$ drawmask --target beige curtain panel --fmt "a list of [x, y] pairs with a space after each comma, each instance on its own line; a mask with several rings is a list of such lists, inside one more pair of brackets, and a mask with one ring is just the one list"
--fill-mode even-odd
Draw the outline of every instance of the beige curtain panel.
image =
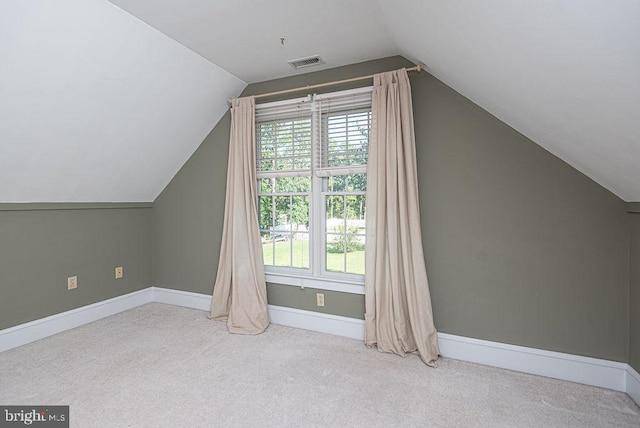
[[366, 304], [365, 325], [366, 331], [365, 344], [370, 347], [377, 346], [378, 350], [403, 355], [408, 352], [416, 352], [427, 365], [435, 367], [439, 352], [436, 330], [433, 321], [432, 307], [422, 246], [416, 163], [414, 125], [410, 85], [406, 70], [400, 70], [375, 75], [372, 104], [372, 114], [373, 118], [369, 151], [367, 191], [365, 300]]
[[218, 320], [226, 320], [229, 332], [240, 334], [260, 334], [269, 326], [269, 320], [261, 240], [259, 232], [257, 203], [255, 141], [255, 97], [232, 99], [230, 140], [223, 233], [219, 263], [212, 296], [210, 318]]

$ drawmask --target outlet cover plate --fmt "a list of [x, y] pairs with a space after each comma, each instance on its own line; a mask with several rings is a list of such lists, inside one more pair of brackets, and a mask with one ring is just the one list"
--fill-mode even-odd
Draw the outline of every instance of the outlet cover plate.
[[78, 284], [78, 280], [77, 276], [70, 276], [72, 277], [68, 277], [68, 290], [76, 289]]

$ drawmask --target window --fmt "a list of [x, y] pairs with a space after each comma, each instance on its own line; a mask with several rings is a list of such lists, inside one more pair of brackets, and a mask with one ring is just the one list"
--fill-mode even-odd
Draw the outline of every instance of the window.
[[361, 290], [334, 284], [363, 284], [364, 264], [367, 164], [369, 135], [371, 124], [371, 87], [355, 90], [326, 94], [286, 101], [256, 105], [256, 137], [259, 221], [263, 247], [265, 270], [268, 276], [279, 275], [278, 282], [357, 292]]

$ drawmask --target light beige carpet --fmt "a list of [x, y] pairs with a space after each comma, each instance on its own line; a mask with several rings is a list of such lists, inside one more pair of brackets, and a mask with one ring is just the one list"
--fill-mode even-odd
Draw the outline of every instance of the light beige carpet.
[[449, 427], [640, 427], [640, 409], [626, 394], [598, 388], [442, 358], [437, 369], [428, 368], [414, 355], [402, 358], [368, 349], [355, 340], [275, 325], [259, 336], [228, 335], [224, 322], [209, 321], [201, 311], [153, 303], [0, 354], [0, 404], [27, 404], [70, 405], [70, 418], [72, 427], [207, 427], [230, 426], [259, 427], [346, 426], [389, 427], [394, 426]]

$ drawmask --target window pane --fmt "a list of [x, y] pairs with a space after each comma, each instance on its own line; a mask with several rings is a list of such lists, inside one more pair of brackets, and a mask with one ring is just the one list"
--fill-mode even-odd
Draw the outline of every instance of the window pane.
[[366, 195], [357, 195], [353, 204], [353, 208], [355, 216], [355, 222], [361, 230], [357, 233], [365, 233], [364, 228], [365, 228], [366, 210]]
[[308, 231], [309, 223], [309, 198], [306, 196], [292, 196], [292, 229], [295, 231]]
[[353, 174], [348, 176], [348, 191], [366, 191], [367, 174]]
[[304, 232], [297, 232], [293, 234], [292, 249], [293, 250], [292, 267], [309, 269], [309, 234]]
[[295, 191], [298, 192], [311, 192], [311, 177], [296, 177], [295, 184]]
[[270, 232], [261, 232], [261, 236], [262, 244], [264, 265], [273, 265], [274, 263], [273, 254], [274, 256], [274, 250], [273, 243]]
[[281, 236], [279, 236], [275, 239], [274, 248], [275, 256], [274, 254], [275, 261], [274, 265], [276, 266], [291, 267], [291, 243], [294, 242], [290, 240]]
[[273, 214], [272, 197], [268, 196], [260, 196], [258, 201], [259, 217], [259, 225], [261, 230], [266, 229], [273, 227]]
[[346, 255], [346, 267], [345, 271], [348, 273], [365, 275], [365, 253], [364, 248], [365, 241], [364, 236], [347, 235], [346, 238], [347, 245], [346, 246], [348, 251]]
[[345, 247], [344, 235], [326, 233], [326, 249], [325, 253], [326, 255], [325, 262], [327, 271], [338, 272], [345, 272], [345, 260], [344, 245]]
[[276, 192], [280, 193], [291, 192], [311, 192], [311, 177], [282, 177], [276, 179]]
[[[347, 226], [355, 226], [364, 228], [365, 212], [366, 207], [365, 196], [363, 195], [347, 195], [346, 198], [346, 210]], [[357, 232], [349, 231], [356, 234], [361, 232]]]
[[358, 196], [354, 195], [349, 195], [345, 197], [346, 199], [346, 211], [345, 213], [347, 220], [354, 220], [358, 218], [359, 209], [359, 205]]
[[266, 159], [262, 159], [258, 161], [258, 169], [262, 171], [270, 171], [275, 170], [275, 164], [273, 160]]
[[347, 180], [347, 176], [343, 175], [337, 176], [332, 176], [328, 178], [328, 191], [333, 192], [341, 192], [347, 190], [346, 184]]
[[327, 227], [327, 231], [336, 231], [336, 228], [340, 227], [344, 228], [344, 196], [326, 196], [326, 211]]
[[274, 196], [275, 204], [275, 208], [274, 229], [282, 231], [287, 231], [291, 230], [290, 211], [290, 206], [291, 196]]
[[271, 193], [273, 190], [272, 186], [273, 180], [272, 178], [263, 178], [258, 180], [259, 184], [258, 188], [261, 193]]

